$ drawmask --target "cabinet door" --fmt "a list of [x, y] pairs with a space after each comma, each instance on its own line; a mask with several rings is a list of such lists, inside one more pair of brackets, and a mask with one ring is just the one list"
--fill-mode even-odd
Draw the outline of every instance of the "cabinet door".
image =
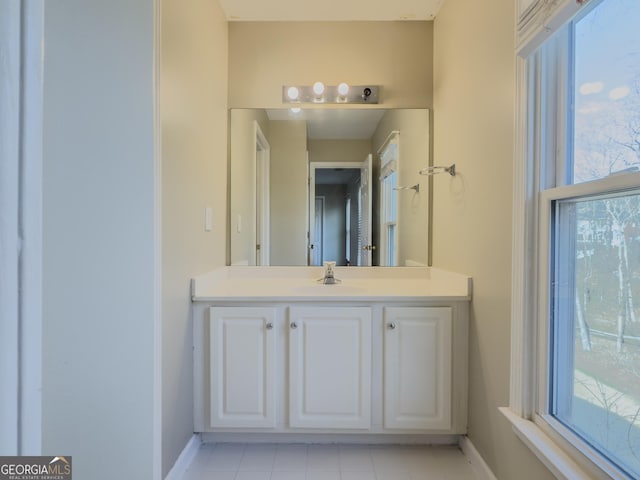
[[289, 337], [290, 341], [290, 426], [302, 428], [335, 428], [368, 429], [371, 424], [371, 309], [363, 307], [291, 307], [290, 312]]
[[450, 308], [397, 307], [385, 309], [384, 320], [384, 428], [395, 429], [446, 430], [451, 428], [452, 313]]
[[210, 312], [210, 339], [211, 343], [210, 364], [210, 415], [212, 427], [259, 427], [270, 428], [275, 427], [275, 365], [275, 330], [276, 314], [274, 308], [211, 307]]

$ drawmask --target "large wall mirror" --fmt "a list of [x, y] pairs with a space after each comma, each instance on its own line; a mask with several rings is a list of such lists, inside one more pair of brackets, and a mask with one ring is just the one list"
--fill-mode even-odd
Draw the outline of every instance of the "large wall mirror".
[[295, 112], [290, 109], [232, 109], [230, 115], [230, 201], [229, 205], [230, 265], [322, 265], [323, 261], [336, 261], [337, 265], [364, 266], [426, 266], [428, 261], [429, 200], [428, 177], [419, 175], [419, 170], [429, 165], [429, 111], [425, 109], [315, 108]]

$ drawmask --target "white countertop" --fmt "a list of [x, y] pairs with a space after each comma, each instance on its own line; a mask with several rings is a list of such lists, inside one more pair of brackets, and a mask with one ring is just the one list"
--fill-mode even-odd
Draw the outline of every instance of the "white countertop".
[[436, 300], [471, 300], [471, 278], [467, 276], [429, 267], [336, 267], [336, 278], [341, 280], [340, 284], [324, 285], [316, 281], [322, 277], [323, 267], [263, 267], [232, 266], [221, 268], [194, 278], [191, 284], [193, 302], [248, 301], [312, 301], [321, 299], [323, 301], [380, 301], [403, 300], [407, 301]]

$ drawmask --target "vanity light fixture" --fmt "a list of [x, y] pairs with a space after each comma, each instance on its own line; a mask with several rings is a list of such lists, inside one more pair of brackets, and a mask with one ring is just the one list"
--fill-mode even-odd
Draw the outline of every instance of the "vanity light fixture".
[[316, 95], [316, 96], [320, 96], [324, 93], [325, 89], [325, 85], [321, 82], [315, 82], [313, 86], [313, 90]]
[[337, 85], [325, 85], [321, 82], [317, 82], [312, 85], [284, 85], [282, 88], [282, 99], [283, 103], [294, 104], [298, 103], [355, 104], [379, 104], [379, 91], [380, 87], [377, 85], [363, 85], [351, 86], [344, 82]]
[[342, 97], [346, 97], [349, 91], [349, 86], [347, 83], [343, 82], [344, 83], [340, 83], [337, 88], [338, 92]]
[[292, 86], [287, 89], [287, 97], [291, 100], [293, 101], [298, 100], [299, 96], [299, 89], [294, 86]]

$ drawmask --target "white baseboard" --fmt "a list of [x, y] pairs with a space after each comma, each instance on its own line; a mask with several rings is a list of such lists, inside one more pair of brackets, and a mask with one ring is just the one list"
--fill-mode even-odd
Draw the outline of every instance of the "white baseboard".
[[460, 438], [459, 445], [462, 451], [469, 460], [474, 469], [479, 475], [482, 480], [498, 480], [467, 436], [461, 436]]
[[189, 466], [197, 454], [201, 444], [201, 438], [199, 434], [194, 434], [189, 440], [173, 466], [165, 478], [165, 480], [179, 480], [183, 477]]
[[333, 444], [387, 445], [459, 445], [459, 435], [435, 435], [403, 434], [386, 435], [364, 434], [341, 434], [328, 433], [324, 434], [314, 433], [247, 433], [221, 432], [203, 432], [201, 438], [203, 443], [270, 443]]

